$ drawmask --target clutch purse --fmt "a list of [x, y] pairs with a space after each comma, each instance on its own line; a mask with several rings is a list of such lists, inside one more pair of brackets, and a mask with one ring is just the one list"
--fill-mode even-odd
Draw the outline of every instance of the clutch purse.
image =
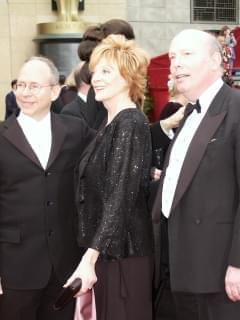
[[71, 302], [76, 293], [81, 289], [82, 283], [81, 279], [80, 278], [76, 278], [72, 283], [61, 291], [54, 304], [53, 305], [54, 310], [61, 310], [70, 302]]

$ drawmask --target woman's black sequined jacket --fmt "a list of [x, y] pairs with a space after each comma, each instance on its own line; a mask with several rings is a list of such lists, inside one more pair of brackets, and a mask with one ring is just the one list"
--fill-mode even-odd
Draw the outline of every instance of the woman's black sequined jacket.
[[131, 108], [120, 111], [109, 125], [100, 130], [98, 134], [93, 148], [87, 153], [80, 163], [79, 168], [79, 172], [84, 171], [77, 180], [77, 192], [76, 196], [78, 211], [78, 240], [79, 246], [87, 248], [92, 248], [100, 251], [100, 258], [109, 260], [133, 256], [144, 256], [152, 254], [152, 228], [151, 217], [147, 207], [147, 199], [149, 183], [149, 176], [151, 161], [151, 139], [149, 125], [148, 121], [143, 113], [136, 109]]

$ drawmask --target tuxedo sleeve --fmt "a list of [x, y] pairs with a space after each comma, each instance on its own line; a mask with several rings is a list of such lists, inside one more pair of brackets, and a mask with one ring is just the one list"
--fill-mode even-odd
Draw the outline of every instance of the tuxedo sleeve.
[[238, 205], [237, 210], [234, 221], [233, 222], [233, 227], [232, 240], [230, 252], [229, 257], [229, 265], [239, 268], [240, 268], [240, 124], [239, 124], [234, 132], [235, 137], [235, 164], [236, 168], [237, 186], [238, 189], [236, 193], [238, 198]]

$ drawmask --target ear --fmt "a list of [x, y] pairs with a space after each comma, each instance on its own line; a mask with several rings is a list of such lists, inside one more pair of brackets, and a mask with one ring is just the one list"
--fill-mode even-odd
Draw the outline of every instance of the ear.
[[57, 85], [52, 86], [51, 97], [51, 101], [53, 101], [57, 99], [60, 93], [61, 89], [60, 85], [57, 84]]
[[215, 51], [212, 56], [213, 66], [213, 70], [215, 70], [219, 69], [219, 68], [222, 64], [222, 57], [220, 53], [220, 52]]

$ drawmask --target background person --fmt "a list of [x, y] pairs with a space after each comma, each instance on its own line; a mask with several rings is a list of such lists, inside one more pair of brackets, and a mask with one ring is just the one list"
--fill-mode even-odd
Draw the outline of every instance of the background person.
[[237, 41], [232, 31], [228, 26], [224, 26], [220, 31], [220, 35], [223, 35], [224, 37], [225, 43], [227, 47], [228, 47], [230, 52], [228, 62], [229, 60], [229, 76], [232, 77], [232, 73], [233, 69], [234, 61], [236, 58], [235, 49], [233, 48], [237, 45]]
[[169, 100], [164, 107], [160, 115], [159, 121], [152, 124], [151, 125], [152, 146], [153, 150], [153, 168], [158, 169], [153, 171], [153, 180], [155, 175], [158, 180], [160, 176], [160, 171], [162, 170], [165, 157], [167, 150], [172, 138], [174, 137], [174, 133], [178, 127], [184, 115], [185, 107], [187, 103], [187, 99], [180, 93], [178, 91], [175, 85], [171, 85], [169, 88]]
[[19, 113], [19, 107], [17, 106], [15, 93], [16, 87], [17, 79], [13, 79], [11, 83], [11, 88], [12, 88], [10, 92], [6, 95], [5, 100], [6, 109], [5, 110], [5, 119], [6, 119], [11, 115], [13, 114], [18, 115]]
[[[100, 25], [96, 26], [91, 26], [84, 32], [83, 37], [78, 49], [78, 53], [80, 60], [84, 61], [88, 63], [90, 60], [91, 54], [94, 48], [101, 43], [102, 40], [111, 34], [120, 34], [124, 36], [130, 40], [135, 38], [134, 32], [132, 27], [127, 21], [120, 19], [111, 19]], [[102, 122], [107, 118], [107, 112], [104, 106], [101, 102], [92, 100], [92, 97], [94, 97], [94, 92], [91, 87], [88, 94], [90, 96], [88, 105], [88, 109], [89, 115], [86, 116], [94, 122], [91, 125], [92, 128], [97, 129], [101, 126]]]

